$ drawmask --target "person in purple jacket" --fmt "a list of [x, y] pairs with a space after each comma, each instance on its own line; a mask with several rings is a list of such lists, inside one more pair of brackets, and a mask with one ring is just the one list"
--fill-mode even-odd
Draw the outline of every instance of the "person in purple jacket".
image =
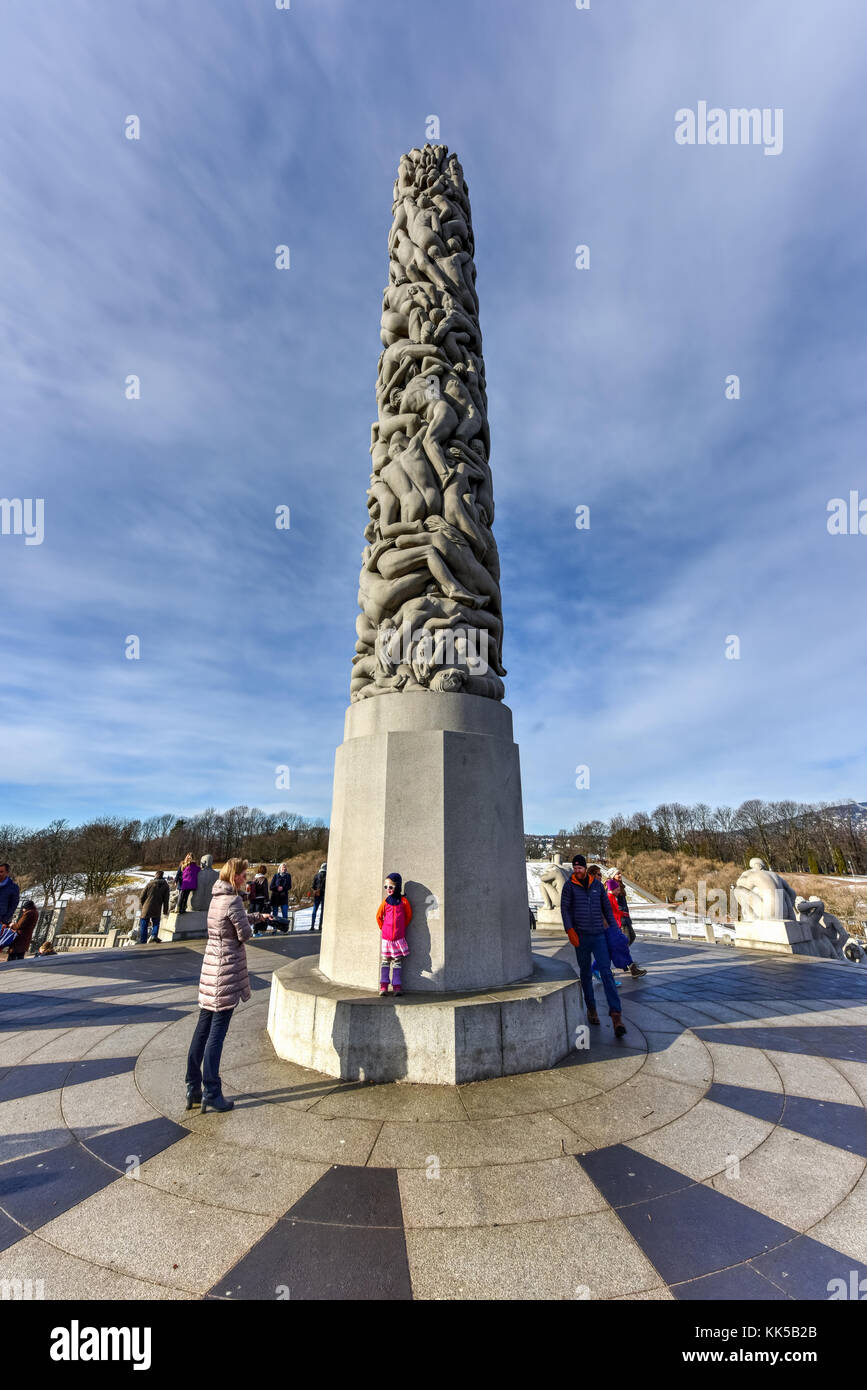
[[200, 872], [200, 867], [197, 861], [193, 858], [192, 854], [188, 854], [182, 864], [180, 873], [181, 873], [180, 891], [177, 911], [179, 915], [187, 911], [187, 903], [190, 896], [196, 889]]

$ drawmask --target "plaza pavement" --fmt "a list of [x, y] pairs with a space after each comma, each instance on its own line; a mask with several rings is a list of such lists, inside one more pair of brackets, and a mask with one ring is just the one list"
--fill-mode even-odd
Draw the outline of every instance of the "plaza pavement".
[[[247, 949], [254, 995], [233, 1018], [224, 1056], [224, 1088], [237, 1102], [228, 1115], [183, 1110], [183, 1081], [203, 943], [92, 952], [0, 966], [0, 1280], [38, 1280], [47, 1299], [718, 1299], [827, 1300], [829, 1280], [867, 1277], [867, 970], [828, 962], [750, 954], [708, 945], [639, 942], [634, 951], [650, 974], [622, 985], [627, 1036], [616, 1042], [606, 1018], [590, 1045], [550, 1071], [456, 1087], [343, 1083], [276, 1059], [265, 1030], [270, 975], [287, 957], [317, 950], [320, 936], [257, 938]], [[573, 954], [540, 934], [533, 949]]]

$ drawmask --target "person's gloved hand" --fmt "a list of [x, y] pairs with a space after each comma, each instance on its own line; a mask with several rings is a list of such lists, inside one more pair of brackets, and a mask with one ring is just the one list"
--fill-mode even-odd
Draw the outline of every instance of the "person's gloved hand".
[[567, 929], [567, 935], [571, 943], [576, 947], [578, 947], [580, 943], [580, 939], [576, 930], [571, 927]]

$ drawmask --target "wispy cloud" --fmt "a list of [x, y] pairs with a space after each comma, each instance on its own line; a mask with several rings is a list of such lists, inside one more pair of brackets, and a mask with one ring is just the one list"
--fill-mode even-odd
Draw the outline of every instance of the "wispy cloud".
[[[580, 13], [568, 4], [445, 0], [422, 21], [403, 0], [327, 0], [281, 12], [261, 4], [124, 7], [93, 0], [86, 6], [17, 6], [0, 20], [0, 116], [4, 133], [0, 243], [8, 288], [1, 336], [3, 495], [46, 498], [45, 544], [0, 537], [8, 679], [0, 699], [5, 816], [28, 821], [118, 809], [135, 814], [245, 801], [329, 814], [331, 766], [347, 697], [391, 188], [399, 153], [422, 140], [429, 113], [463, 161], [473, 199], [506, 625], [507, 695], [520, 737], [527, 826], [541, 829], [664, 799], [736, 801], [748, 795], [865, 796], [863, 595], [867, 539], [826, 535], [825, 501], [867, 484], [864, 467], [863, 222], [865, 12], [852, 0], [815, 7], [626, 0]], [[785, 109], [785, 148], [776, 160], [748, 148], [677, 147], [673, 113], [698, 101]], [[291, 792], [274, 789], [274, 766], [291, 764]], [[274, 269], [274, 247], [291, 245], [292, 271]], [[274, 530], [274, 507], [292, 507], [291, 531]], [[591, 790], [574, 789], [576, 764], [591, 764]], [[576, 244], [591, 245], [591, 270], [573, 268]], [[576, 504], [591, 505], [591, 530], [574, 529]], [[141, 117], [141, 141], [123, 138], [126, 115]], [[741, 400], [724, 399], [727, 373], [741, 376]], [[724, 659], [725, 636], [741, 637], [741, 660]], [[126, 635], [141, 637], [141, 660], [125, 660]], [[128, 374], [141, 377], [141, 400], [124, 398]]]

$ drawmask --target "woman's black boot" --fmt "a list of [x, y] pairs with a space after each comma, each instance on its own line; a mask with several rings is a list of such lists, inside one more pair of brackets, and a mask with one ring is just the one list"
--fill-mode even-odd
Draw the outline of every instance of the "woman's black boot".
[[186, 1111], [192, 1110], [193, 1106], [202, 1104], [202, 1089], [190, 1083], [186, 1083]]
[[209, 1096], [203, 1096], [201, 1104], [201, 1113], [204, 1114], [210, 1109], [219, 1112], [223, 1112], [230, 1111], [234, 1105], [234, 1101], [225, 1099], [220, 1089]]

